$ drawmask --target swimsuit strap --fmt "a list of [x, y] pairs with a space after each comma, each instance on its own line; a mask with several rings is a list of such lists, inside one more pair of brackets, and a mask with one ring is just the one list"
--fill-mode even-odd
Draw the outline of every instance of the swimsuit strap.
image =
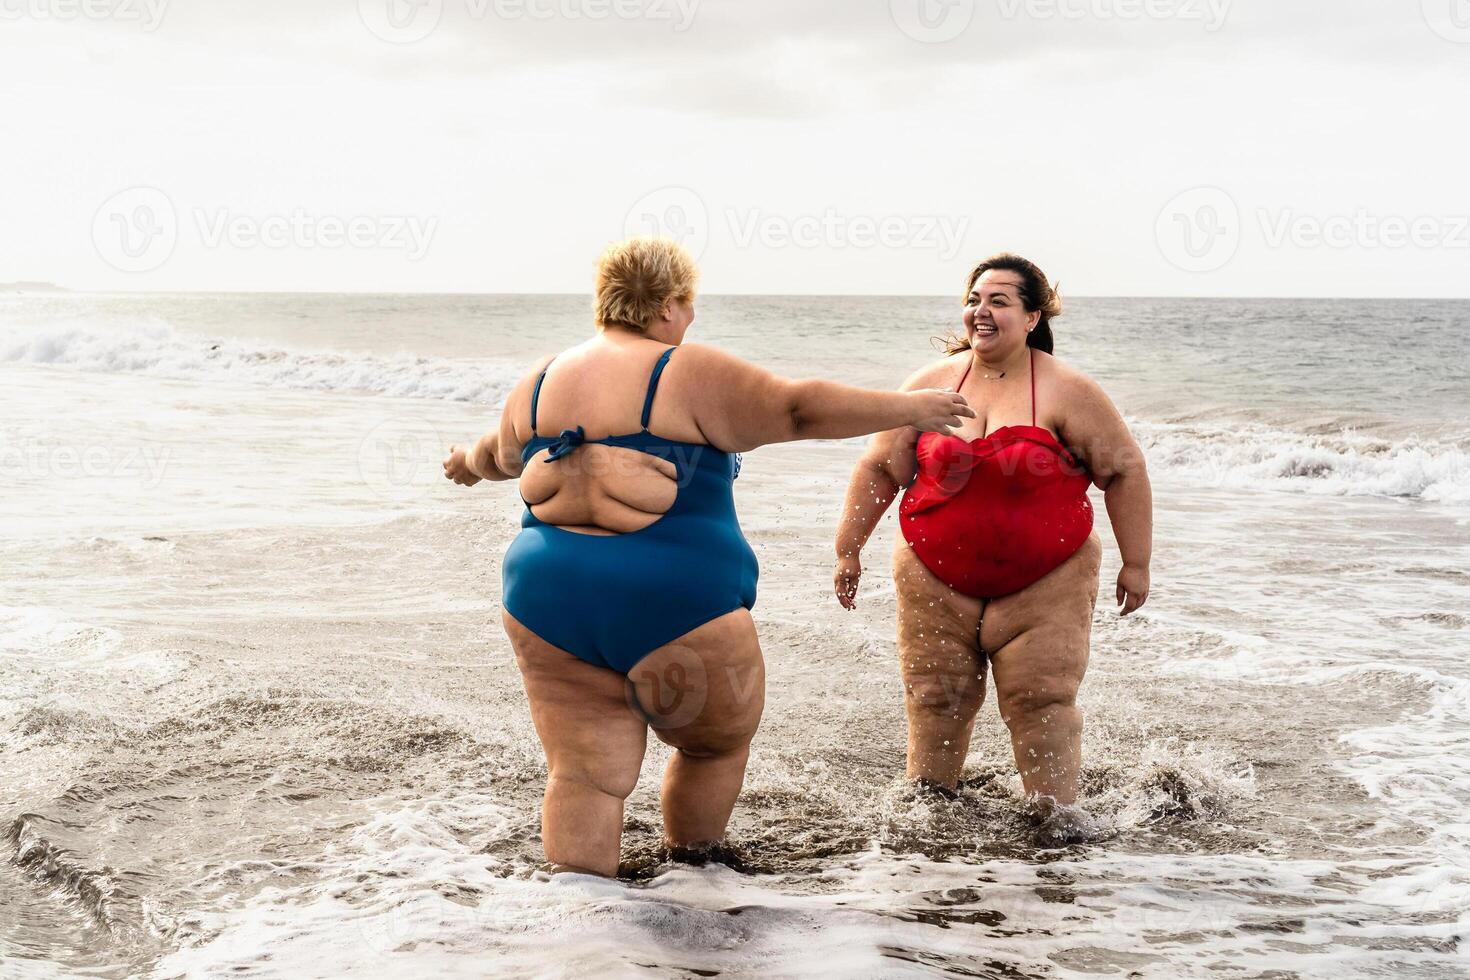
[[651, 418], [651, 414], [655, 396], [661, 376], [665, 369], [676, 347], [670, 347], [663, 354], [654, 367], [649, 384], [642, 414], [641, 425], [643, 431], [647, 431]]
[[1034, 348], [1030, 348], [1031, 399], [1032, 401], [1032, 427], [1036, 428], [1036, 393], [1035, 389], [1036, 383], [1034, 368]]
[[537, 419], [539, 398], [546, 375], [552, 362], [548, 362], [547, 366], [543, 370], [538, 378], [533, 391], [533, 396], [531, 406], [531, 423], [533, 436], [537, 435]]
[[965, 370], [959, 382], [954, 389], [956, 393], [960, 393], [964, 384], [967, 379], [973, 365], [973, 351], [967, 359]]

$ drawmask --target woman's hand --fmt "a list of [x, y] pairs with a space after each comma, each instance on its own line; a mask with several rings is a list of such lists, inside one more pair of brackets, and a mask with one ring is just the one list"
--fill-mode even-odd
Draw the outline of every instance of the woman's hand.
[[1121, 608], [1120, 616], [1127, 617], [1144, 605], [1148, 598], [1150, 587], [1150, 573], [1148, 568], [1125, 564], [1120, 572], [1118, 577], [1116, 599]]
[[465, 448], [451, 445], [448, 457], [442, 462], [446, 478], [461, 486], [472, 487], [481, 482], [482, 478], [470, 470], [467, 459], [467, 452]]
[[927, 389], [907, 393], [915, 410], [915, 421], [911, 424], [921, 432], [932, 432], [947, 434], [953, 429], [962, 426], [964, 418], [975, 418], [976, 414], [962, 395], [957, 392], [937, 389]]
[[857, 589], [862, 572], [860, 556], [855, 553], [847, 557], [839, 558], [834, 575], [834, 590], [840, 604], [847, 610], [855, 609]]

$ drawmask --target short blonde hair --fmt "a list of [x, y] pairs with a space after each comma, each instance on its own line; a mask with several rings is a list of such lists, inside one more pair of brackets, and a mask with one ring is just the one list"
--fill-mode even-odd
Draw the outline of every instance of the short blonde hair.
[[661, 314], [665, 305], [671, 301], [691, 301], [694, 297], [699, 275], [695, 262], [685, 249], [670, 238], [638, 237], [609, 246], [599, 260], [596, 278], [594, 310], [597, 324], [602, 328], [615, 326], [641, 332], [647, 329]]

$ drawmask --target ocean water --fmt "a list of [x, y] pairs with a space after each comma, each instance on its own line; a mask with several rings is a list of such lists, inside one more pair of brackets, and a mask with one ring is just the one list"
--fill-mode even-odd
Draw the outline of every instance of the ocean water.
[[[1003, 726], [987, 703], [958, 800], [917, 796], [903, 783], [904, 720], [892, 636], [891, 515], [870, 544], [859, 611], [845, 614], [830, 594], [831, 535], [857, 442], [770, 447], [748, 455], [736, 495], [744, 527], [763, 565], [758, 621], [769, 667], [769, 704], [733, 827], [730, 864], [670, 865], [658, 851], [657, 778], [668, 752], [654, 744], [628, 811], [624, 881], [540, 874], [537, 811], [544, 770], [499, 614], [499, 560], [520, 519], [514, 486], [453, 488], [439, 474], [444, 447], [488, 428], [505, 393], [538, 354], [578, 343], [590, 329], [586, 298], [191, 295], [8, 295], [0, 309], [0, 977], [686, 976], [1233, 977], [1461, 977], [1470, 963], [1470, 303], [1077, 299], [1057, 326], [1059, 355], [1094, 375], [1114, 397], [1147, 452], [1157, 496], [1154, 596], [1138, 616], [1120, 621], [1107, 599], [1119, 562], [1099, 497], [1105, 580], [1086, 685], [1084, 801], [1103, 831], [1086, 845], [1041, 851], [1033, 841]], [[891, 387], [935, 355], [931, 339], [958, 323], [953, 299], [709, 298], [692, 333], [788, 374]]]

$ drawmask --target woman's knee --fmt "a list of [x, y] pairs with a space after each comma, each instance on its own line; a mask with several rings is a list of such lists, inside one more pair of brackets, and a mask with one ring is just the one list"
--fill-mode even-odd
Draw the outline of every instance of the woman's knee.
[[1038, 678], [1013, 690], [998, 692], [997, 696], [1002, 720], [1013, 730], [1053, 719], [1060, 713], [1069, 714], [1077, 710], [1078, 686], [1063, 678]]
[[1091, 617], [1082, 610], [1064, 610], [1065, 614], [1034, 616], [1024, 615], [1032, 610], [1003, 610], [1012, 622], [999, 624], [1017, 631], [992, 654], [991, 663], [997, 701], [1003, 720], [1013, 726], [1062, 710], [1074, 709], [1088, 665]]
[[984, 700], [985, 688], [983, 674], [956, 673], [910, 673], [904, 680], [906, 701], [911, 713], [938, 718], [947, 718], [967, 722], [973, 719]]
[[636, 787], [639, 771], [624, 768], [591, 766], [575, 763], [553, 761], [549, 766], [548, 792], [552, 792], [557, 786], [592, 792], [619, 800], [626, 800]]

